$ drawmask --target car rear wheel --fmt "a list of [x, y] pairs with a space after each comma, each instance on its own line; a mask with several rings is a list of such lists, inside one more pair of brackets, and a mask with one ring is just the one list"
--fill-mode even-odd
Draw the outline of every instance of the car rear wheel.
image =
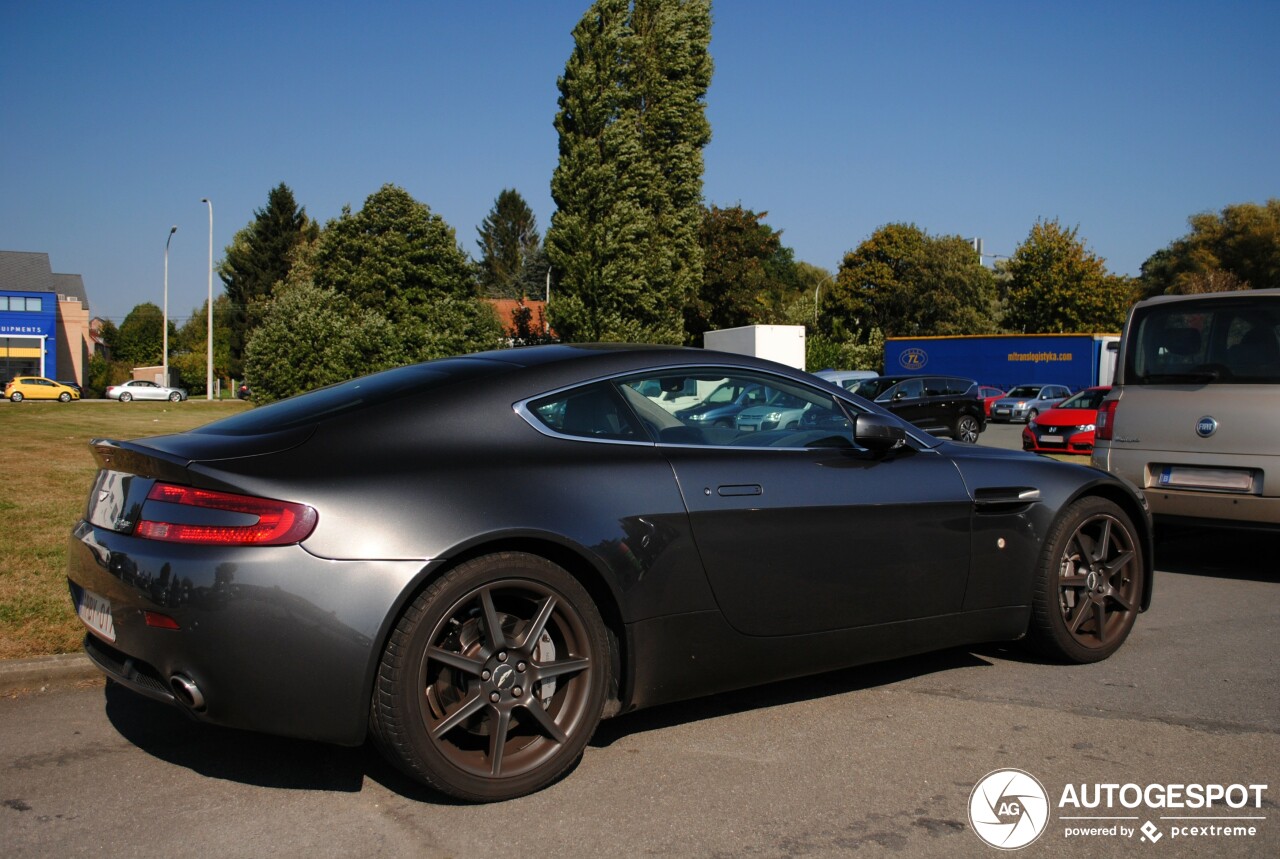
[[1121, 646], [1133, 627], [1142, 599], [1144, 568], [1141, 542], [1130, 518], [1118, 505], [1101, 497], [1081, 498], [1066, 508], [1052, 528], [1040, 561], [1033, 597], [1033, 609], [1028, 635], [1031, 644], [1048, 656], [1076, 663], [1096, 662], [1107, 658]]
[[70, 402], [71, 396], [69, 393], [64, 391], [58, 395], [58, 401], [65, 403]]
[[130, 402], [133, 398], [131, 394], [126, 392], [120, 394], [119, 401], [125, 403]]
[[181, 397], [180, 393], [174, 390], [168, 397], [169, 401], [176, 403], [180, 401]]
[[541, 557], [520, 553], [500, 553], [465, 562], [430, 585], [406, 608], [385, 648], [374, 692], [372, 728], [379, 733], [376, 743], [408, 774], [449, 795], [472, 801], [503, 801], [538, 790], [556, 780], [577, 761], [600, 720], [611, 663], [606, 629], [596, 607], [582, 585], [566, 571]]
[[953, 428], [952, 436], [955, 440], [967, 443], [976, 443], [980, 433], [980, 428], [978, 420], [974, 416], [965, 414], [957, 418]]
[[24, 397], [22, 393], [16, 391], [11, 394], [10, 398], [12, 402], [17, 403], [22, 401]]

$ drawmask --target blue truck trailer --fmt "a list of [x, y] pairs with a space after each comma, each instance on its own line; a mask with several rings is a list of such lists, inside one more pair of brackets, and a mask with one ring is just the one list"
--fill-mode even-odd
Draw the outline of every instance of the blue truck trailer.
[[1006, 391], [1019, 384], [1063, 384], [1076, 391], [1095, 385], [1110, 385], [1114, 374], [1119, 334], [1018, 334], [1014, 335], [915, 337], [890, 337], [885, 342], [884, 375], [946, 374], [972, 378], [982, 385], [991, 385]]

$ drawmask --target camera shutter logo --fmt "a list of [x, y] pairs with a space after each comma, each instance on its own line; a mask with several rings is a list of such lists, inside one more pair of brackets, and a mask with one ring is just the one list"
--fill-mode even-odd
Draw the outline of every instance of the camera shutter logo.
[[1049, 800], [1043, 785], [1033, 776], [1023, 770], [1003, 769], [991, 772], [978, 782], [971, 793], [969, 805], [969, 819], [975, 833], [990, 846], [1005, 850], [1016, 850], [1031, 844], [1046, 830], [1049, 819]]

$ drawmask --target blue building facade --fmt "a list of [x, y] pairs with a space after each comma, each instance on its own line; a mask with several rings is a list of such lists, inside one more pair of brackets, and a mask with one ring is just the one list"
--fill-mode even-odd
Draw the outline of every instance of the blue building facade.
[[0, 290], [0, 378], [6, 379], [22, 375], [33, 375], [58, 378], [57, 348], [58, 306], [56, 293], [15, 290]]

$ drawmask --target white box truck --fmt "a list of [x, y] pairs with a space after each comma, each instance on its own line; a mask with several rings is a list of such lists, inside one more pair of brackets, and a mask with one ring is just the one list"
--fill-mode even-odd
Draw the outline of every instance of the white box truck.
[[704, 348], [714, 350], [763, 358], [803, 370], [806, 362], [805, 326], [779, 325], [752, 325], [737, 328], [708, 331], [704, 333]]

